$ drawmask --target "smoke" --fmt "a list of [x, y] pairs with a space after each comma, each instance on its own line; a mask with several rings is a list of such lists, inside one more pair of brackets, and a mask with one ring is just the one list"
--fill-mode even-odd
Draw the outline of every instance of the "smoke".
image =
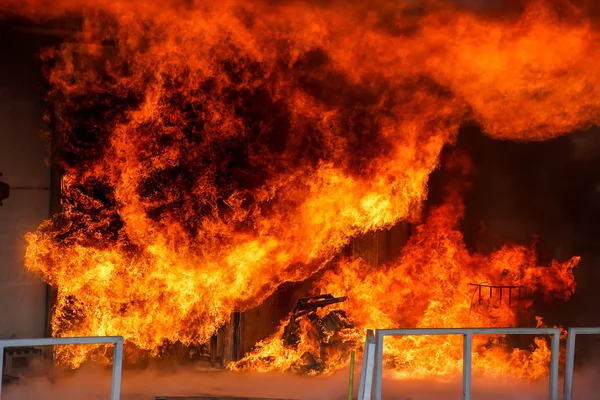
[[[230, 396], [301, 400], [341, 400], [347, 398], [348, 382], [348, 369], [343, 370], [333, 376], [323, 377], [307, 377], [270, 373], [248, 373], [194, 370], [188, 367], [165, 372], [158, 369], [150, 369], [143, 371], [125, 371], [123, 375], [121, 398], [125, 400], [153, 400], [158, 396]], [[7, 400], [99, 400], [109, 398], [111, 375], [107, 370], [82, 368], [70, 376], [52, 381], [46, 377], [29, 378], [17, 386], [6, 386], [2, 397]], [[426, 381], [399, 381], [385, 377], [383, 385], [383, 397], [387, 399], [410, 400], [452, 400], [460, 397], [462, 390], [460, 379], [445, 383]], [[546, 400], [548, 396], [548, 382], [544, 380], [535, 382], [509, 381], [495, 382], [473, 375], [472, 397], [490, 400]], [[574, 394], [575, 398], [592, 399], [600, 388], [596, 378], [600, 369], [596, 366], [588, 366], [575, 374]], [[359, 374], [357, 370], [354, 393], [356, 398]]]
[[[152, 400], [158, 396], [229, 396], [308, 400], [341, 399], [347, 391], [348, 370], [329, 377], [306, 377], [269, 373], [237, 373], [217, 371], [197, 370], [188, 367], [171, 369], [167, 372], [150, 368], [143, 371], [125, 371], [123, 375], [121, 398], [125, 400]], [[96, 369], [82, 368], [72, 375], [53, 382], [46, 378], [34, 378], [18, 386], [7, 387], [3, 397], [9, 400], [29, 400], [41, 398], [45, 400], [96, 400], [105, 399], [109, 396], [111, 377], [109, 372]]]

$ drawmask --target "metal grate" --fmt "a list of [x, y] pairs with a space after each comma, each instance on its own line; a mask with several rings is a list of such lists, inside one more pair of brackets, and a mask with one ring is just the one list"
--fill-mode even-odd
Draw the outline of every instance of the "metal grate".
[[[471, 302], [471, 306], [475, 305], [478, 306], [486, 305], [490, 306], [493, 305], [499, 307], [507, 303], [508, 307], [512, 307], [514, 304], [518, 304], [521, 300], [524, 286], [510, 285], [496, 285], [478, 284], [470, 283], [469, 286], [476, 287], [474, 295], [477, 294], [477, 300], [475, 303]], [[503, 301], [503, 294], [505, 298]], [[515, 294], [516, 296], [516, 302], [515, 299]]]

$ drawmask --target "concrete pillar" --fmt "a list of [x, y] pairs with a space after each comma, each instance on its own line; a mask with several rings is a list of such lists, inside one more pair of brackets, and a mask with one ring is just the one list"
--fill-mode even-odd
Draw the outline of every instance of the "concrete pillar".
[[0, 48], [4, 61], [0, 65], [0, 170], [3, 174], [3, 181], [7, 182], [12, 188], [10, 196], [0, 208], [0, 307], [2, 314], [0, 321], [0, 338], [42, 337], [46, 332], [46, 286], [40, 278], [27, 271], [24, 265], [24, 257], [26, 246], [24, 237], [27, 232], [35, 231], [40, 223], [49, 217], [50, 177], [45, 147], [41, 137], [42, 121], [44, 110], [44, 92], [35, 77], [42, 76], [35, 61], [36, 53], [29, 47], [27, 42], [12, 45], [3, 41]]

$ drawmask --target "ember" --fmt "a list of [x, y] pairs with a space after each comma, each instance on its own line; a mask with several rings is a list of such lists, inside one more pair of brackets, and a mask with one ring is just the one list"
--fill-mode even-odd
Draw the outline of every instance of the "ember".
[[[236, 313], [258, 306], [284, 283], [303, 281], [320, 273], [312, 294], [348, 297], [333, 309], [322, 307], [306, 318], [284, 320], [276, 333], [228, 368], [332, 373], [347, 364], [349, 350], [359, 349], [367, 329], [389, 327], [515, 326], [521, 312], [535, 322], [530, 301], [517, 308], [504, 303], [472, 310], [472, 283], [515, 287], [566, 301], [576, 288], [572, 272], [579, 258], [538, 266], [535, 249], [511, 244], [489, 254], [475, 254], [467, 249], [458, 226], [464, 212], [461, 185], [449, 185], [444, 202], [425, 212], [429, 176], [439, 165], [442, 148], [454, 145], [461, 124], [476, 123], [491, 137], [523, 141], [544, 140], [600, 122], [599, 38], [583, 8], [565, 5], [560, 16], [548, 2], [531, 0], [517, 18], [494, 18], [478, 15], [444, 1], [405, 2], [273, 1], [77, 1], [5, 0], [0, 9], [35, 19], [77, 14], [83, 21], [76, 36], [44, 54], [51, 90], [48, 99], [56, 105], [62, 137], [63, 212], [28, 235], [27, 266], [58, 290], [51, 326], [55, 336], [122, 335], [128, 342], [127, 358], [134, 361], [141, 351], [157, 358], [163, 348], [176, 342], [186, 345], [203, 345]], [[460, 347], [449, 338], [418, 337], [386, 342], [387, 362], [399, 378], [436, 376], [443, 380], [460, 372]], [[547, 374], [548, 346], [541, 337], [528, 349], [513, 348], [502, 338], [478, 338], [474, 343], [473, 366], [488, 375], [537, 379]], [[352, 239], [373, 231], [389, 229], [402, 220], [419, 225], [398, 259], [376, 269], [362, 259], [337, 257]], [[105, 361], [104, 349], [68, 347], [57, 349], [58, 361], [76, 368], [89, 359]], [[469, 159], [457, 157], [444, 165], [467, 176]]]

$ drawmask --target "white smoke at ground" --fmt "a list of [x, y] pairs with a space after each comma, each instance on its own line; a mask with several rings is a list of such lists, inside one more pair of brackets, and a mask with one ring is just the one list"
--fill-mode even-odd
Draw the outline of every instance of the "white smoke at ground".
[[[187, 367], [166, 369], [151, 368], [141, 371], [124, 371], [122, 383], [121, 400], [152, 400], [160, 396], [224, 396], [303, 400], [340, 400], [348, 398], [348, 369], [327, 377], [310, 377], [276, 373], [246, 373], [203, 370]], [[3, 400], [106, 400], [110, 398], [110, 370], [95, 368], [83, 368], [67, 376], [49, 378], [49, 374], [22, 379], [21, 384], [4, 386]], [[383, 385], [383, 399], [388, 400], [457, 400], [462, 398], [462, 389], [460, 380], [448, 383], [437, 383], [433, 381], [402, 381], [386, 378]], [[535, 382], [492, 382], [483, 377], [473, 376], [472, 399], [499, 400], [547, 400], [549, 387], [547, 380]], [[598, 398], [600, 369], [589, 367], [575, 374], [575, 398], [589, 400]], [[360, 371], [357, 371], [354, 392], [356, 396]]]
[[[174, 368], [169, 370], [149, 368], [142, 371], [124, 371], [122, 378], [121, 400], [153, 400], [159, 396], [230, 396], [309, 400], [342, 399], [347, 391], [348, 377], [345, 373], [327, 377], [305, 377], [286, 374], [249, 372], [239, 373], [211, 370], [200, 370], [189, 367]], [[110, 370], [89, 367], [85, 367], [66, 376], [51, 379], [47, 376], [25, 378], [17, 385], [6, 386], [3, 391], [3, 400], [106, 400], [110, 399], [111, 375]]]

